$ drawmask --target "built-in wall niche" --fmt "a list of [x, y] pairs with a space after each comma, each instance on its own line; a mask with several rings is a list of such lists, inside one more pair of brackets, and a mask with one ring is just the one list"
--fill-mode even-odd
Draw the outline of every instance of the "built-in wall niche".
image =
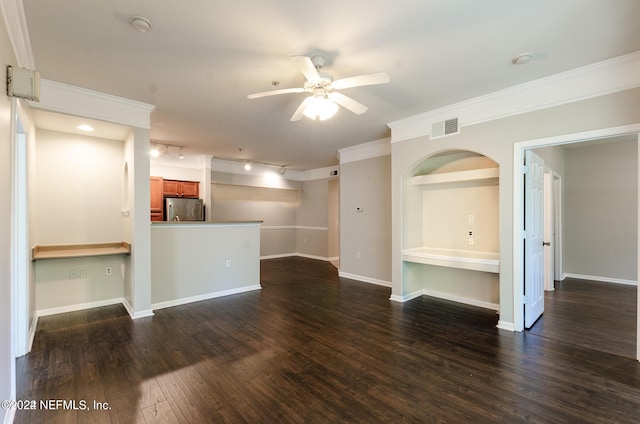
[[405, 199], [403, 231], [404, 238], [403, 259], [406, 262], [494, 273], [499, 273], [499, 221], [498, 198], [499, 169], [498, 164], [486, 156], [466, 151], [450, 151], [430, 157], [419, 163], [405, 179]]

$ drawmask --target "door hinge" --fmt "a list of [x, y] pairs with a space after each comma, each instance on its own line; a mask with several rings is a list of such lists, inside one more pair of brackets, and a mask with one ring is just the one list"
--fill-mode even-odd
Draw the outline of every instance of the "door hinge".
[[523, 304], [527, 305], [529, 301], [528, 297], [527, 295], [523, 295], [522, 300]]
[[522, 170], [523, 174], [527, 174], [529, 170], [529, 165], [523, 165]]
[[527, 239], [528, 235], [527, 230], [523, 230], [522, 233], [522, 237], [523, 239]]

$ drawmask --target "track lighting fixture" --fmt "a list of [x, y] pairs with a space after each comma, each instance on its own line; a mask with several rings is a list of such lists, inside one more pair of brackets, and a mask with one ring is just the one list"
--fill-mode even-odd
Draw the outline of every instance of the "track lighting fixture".
[[179, 148], [179, 153], [177, 157], [180, 159], [184, 159], [185, 157], [182, 146], [180, 146], [158, 143], [153, 143], [150, 151], [150, 155], [155, 158], [160, 157], [160, 148], [162, 148], [163, 156], [167, 158], [171, 156], [171, 148]]

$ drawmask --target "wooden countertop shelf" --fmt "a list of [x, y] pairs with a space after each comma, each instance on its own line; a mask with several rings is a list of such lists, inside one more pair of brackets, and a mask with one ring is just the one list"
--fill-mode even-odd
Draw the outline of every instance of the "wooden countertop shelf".
[[99, 243], [81, 244], [55, 245], [35, 245], [32, 249], [32, 260], [69, 258], [98, 256], [119, 255], [129, 255], [131, 252], [131, 244], [124, 241], [119, 242]]

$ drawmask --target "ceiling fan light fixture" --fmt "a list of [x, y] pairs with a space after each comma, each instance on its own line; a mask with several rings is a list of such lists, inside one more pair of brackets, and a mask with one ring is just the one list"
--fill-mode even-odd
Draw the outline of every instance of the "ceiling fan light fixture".
[[326, 94], [317, 94], [310, 97], [306, 107], [304, 111], [304, 115], [311, 119], [327, 120], [334, 116], [339, 108], [338, 105], [329, 99]]

